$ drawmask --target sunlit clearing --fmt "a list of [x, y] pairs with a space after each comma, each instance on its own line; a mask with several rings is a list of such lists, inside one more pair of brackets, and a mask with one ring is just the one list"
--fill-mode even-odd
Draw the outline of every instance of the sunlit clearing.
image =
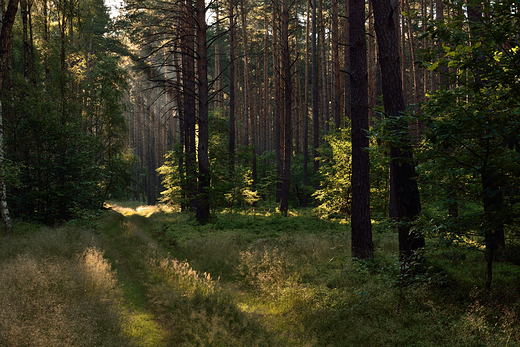
[[125, 207], [121, 206], [117, 203], [113, 202], [106, 202], [105, 207], [113, 210], [121, 214], [126, 217], [134, 215], [139, 215], [148, 218], [154, 214], [160, 212], [172, 212], [176, 209], [167, 205], [145, 205], [137, 206], [135, 209], [130, 207]]

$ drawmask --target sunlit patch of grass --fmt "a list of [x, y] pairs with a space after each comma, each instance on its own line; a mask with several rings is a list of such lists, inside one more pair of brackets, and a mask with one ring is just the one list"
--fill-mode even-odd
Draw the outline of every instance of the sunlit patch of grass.
[[149, 313], [143, 312], [133, 309], [123, 309], [123, 316], [124, 320], [123, 325], [123, 332], [135, 346], [142, 347], [158, 347], [165, 346], [164, 342], [166, 335], [164, 331], [159, 327], [157, 322], [154, 319], [155, 317]]
[[124, 216], [128, 217], [134, 215], [139, 215], [148, 218], [157, 213], [168, 213], [177, 212], [181, 211], [177, 207], [164, 204], [154, 205], [141, 205], [139, 202], [130, 201], [126, 202], [106, 202], [104, 206], [117, 212]]

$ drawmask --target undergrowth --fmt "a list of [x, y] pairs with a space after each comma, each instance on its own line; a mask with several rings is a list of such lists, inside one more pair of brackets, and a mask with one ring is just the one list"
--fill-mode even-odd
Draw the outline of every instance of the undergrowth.
[[520, 346], [520, 307], [519, 266], [512, 261], [496, 263], [494, 287], [491, 292], [482, 291], [485, 261], [478, 250], [430, 238], [421, 260], [407, 264], [405, 272], [397, 254], [397, 236], [390, 223], [374, 221], [375, 259], [367, 261], [351, 259], [349, 227], [343, 222], [319, 219], [307, 210], [295, 211], [287, 219], [267, 211], [229, 212], [216, 213], [211, 223], [200, 227], [190, 215], [162, 206], [111, 205], [109, 211], [87, 223], [78, 222], [54, 229], [19, 223], [14, 234], [2, 237], [0, 249], [0, 346], [362, 346]]

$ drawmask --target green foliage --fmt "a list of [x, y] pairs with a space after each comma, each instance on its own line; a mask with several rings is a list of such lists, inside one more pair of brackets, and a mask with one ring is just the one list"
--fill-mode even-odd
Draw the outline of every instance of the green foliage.
[[[422, 181], [430, 187], [424, 191], [445, 200], [445, 207], [466, 202], [481, 203], [495, 199], [500, 193], [503, 197], [503, 205], [492, 218], [499, 219], [504, 223], [516, 223], [518, 215], [517, 211], [520, 153], [520, 126], [518, 121], [520, 98], [518, 81], [520, 54], [514, 34], [518, 29], [518, 13], [511, 10], [512, 1], [492, 2], [483, 6], [484, 20], [471, 24], [471, 37], [467, 28], [467, 18], [460, 16], [451, 17], [440, 23], [432, 23], [429, 33], [433, 38], [443, 40], [442, 49], [438, 52], [434, 48], [425, 55], [424, 65], [444, 75], [446, 85], [428, 95], [428, 101], [423, 105], [420, 119], [425, 125], [425, 141], [422, 145], [423, 160], [418, 169]], [[460, 221], [470, 233], [476, 225], [486, 220], [485, 211], [481, 209], [468, 218], [473, 223], [466, 223], [466, 218]], [[493, 177], [497, 188], [494, 192], [482, 186], [487, 177]], [[483, 234], [486, 228], [476, 227]], [[448, 3], [453, 7], [460, 6], [455, 3]]]
[[183, 197], [181, 185], [181, 173], [179, 168], [178, 161], [179, 154], [175, 151], [169, 151], [165, 156], [165, 160], [164, 165], [157, 169], [157, 172], [163, 177], [162, 184], [165, 189], [161, 193], [162, 197], [160, 200], [161, 202], [171, 204], [183, 204]]
[[[233, 173], [230, 175], [228, 147], [229, 124], [218, 112], [211, 115], [209, 122], [210, 126], [209, 153], [211, 172], [211, 185], [209, 195], [211, 209], [230, 207], [241, 207], [245, 209], [253, 205], [259, 200], [258, 191], [254, 189], [251, 169], [249, 163], [251, 159], [251, 147], [239, 147]], [[187, 178], [184, 167], [185, 159], [180, 147], [167, 153], [164, 165], [156, 170], [162, 177], [162, 182], [165, 189], [162, 193], [161, 201], [165, 203], [184, 206], [188, 203], [184, 183]]]
[[[59, 22], [51, 22], [48, 36], [41, 25], [42, 14], [36, 11], [33, 25], [34, 64], [24, 59], [21, 22], [17, 24], [14, 34], [13, 51], [12, 88], [6, 92], [4, 104], [10, 113], [5, 122], [6, 152], [7, 158], [14, 164], [16, 175], [8, 177], [8, 185], [10, 209], [15, 218], [33, 219], [51, 224], [79, 217], [78, 210], [101, 208], [104, 200], [110, 197], [127, 197], [130, 183], [130, 170], [134, 160], [132, 154], [125, 149], [125, 138], [127, 130], [122, 101], [127, 89], [127, 74], [120, 66], [120, 60], [108, 51], [110, 44], [106, 36], [109, 17], [103, 0], [88, 0], [80, 3], [67, 25], [69, 30], [61, 35]], [[59, 12], [65, 9], [59, 6], [49, 8], [49, 15], [62, 20], [69, 17]]]
[[[326, 142], [320, 150], [321, 158], [320, 172], [319, 177], [321, 186], [313, 195], [321, 204], [315, 209], [318, 214], [332, 218], [342, 218], [350, 216], [351, 181], [351, 149], [350, 128], [344, 128], [330, 134], [326, 137]], [[373, 213], [383, 218], [387, 215], [388, 197], [388, 179], [389, 161], [387, 147], [388, 135], [386, 130], [388, 125], [383, 118], [376, 123], [376, 127], [370, 131], [371, 138], [370, 147], [366, 149], [370, 154], [371, 205]]]
[[321, 183], [321, 187], [312, 195], [322, 203], [316, 209], [319, 214], [331, 217], [342, 217], [350, 215], [350, 209], [351, 187], [350, 183], [351, 171], [351, 153], [350, 128], [345, 128], [326, 136], [326, 144], [320, 149], [321, 161], [320, 169]]
[[390, 160], [389, 156], [388, 133], [390, 128], [388, 123], [392, 121], [385, 117], [380, 117], [375, 123], [369, 133], [371, 138], [369, 151], [370, 155], [370, 198], [372, 209], [372, 213], [373, 217], [377, 217], [384, 218], [388, 217], [389, 193], [389, 168]]

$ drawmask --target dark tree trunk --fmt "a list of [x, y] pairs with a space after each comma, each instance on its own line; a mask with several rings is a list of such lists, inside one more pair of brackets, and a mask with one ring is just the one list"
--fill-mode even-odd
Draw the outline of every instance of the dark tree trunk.
[[339, 129], [341, 125], [341, 93], [340, 72], [339, 49], [339, 25], [338, 4], [338, 0], [332, 0], [332, 47], [332, 89], [333, 93], [332, 100], [332, 114], [334, 122], [335, 128]]
[[273, 53], [273, 68], [274, 100], [273, 114], [274, 122], [274, 140], [277, 175], [276, 190], [276, 200], [278, 204], [281, 199], [283, 180], [282, 135], [281, 137], [282, 129], [282, 122], [283, 114], [281, 102], [282, 102], [281, 92], [281, 69], [279, 55], [279, 51], [278, 32], [279, 28], [278, 9], [276, 2], [272, 2], [272, 7], [273, 43], [272, 41]]
[[[269, 107], [270, 103], [269, 98], [269, 53], [268, 46], [269, 48], [268, 29], [268, 17], [265, 13], [264, 22], [264, 27], [265, 33], [264, 33], [263, 72], [263, 97], [262, 104], [263, 109], [262, 116], [263, 116], [262, 123], [262, 136], [261, 134], [262, 148], [261, 150], [264, 154], [267, 150], [268, 127], [269, 111]], [[267, 169], [268, 160], [264, 159], [262, 174], [263, 178], [267, 176], [266, 167]], [[262, 200], [266, 200], [266, 194], [262, 192], [261, 196]]]
[[26, 80], [31, 82], [34, 86], [36, 83], [36, 79], [34, 71], [34, 62], [32, 50], [32, 42], [30, 39], [29, 31], [31, 30], [29, 21], [30, 17], [30, 13], [32, 5], [32, 1], [22, 0], [20, 2], [22, 21], [22, 35], [24, 55], [24, 76]]
[[1, 10], [0, 12], [3, 16], [0, 30], [0, 212], [3, 222], [4, 227], [7, 231], [11, 231], [12, 225], [9, 213], [7, 201], [7, 195], [5, 182], [4, 149], [4, 141], [3, 137], [4, 133], [2, 107], [1, 98], [3, 94], [3, 88], [9, 65], [10, 51], [13, 26], [18, 8], [18, 0], [10, 0], [4, 14]]
[[318, 35], [318, 39], [320, 48], [321, 64], [321, 87], [322, 97], [323, 119], [323, 133], [327, 135], [329, 128], [330, 115], [329, 108], [329, 83], [328, 79], [327, 58], [327, 44], [325, 38], [325, 22], [323, 12], [323, 4], [324, 0], [318, 0], [319, 21], [319, 25], [320, 29]]
[[[218, 110], [223, 108], [223, 102], [222, 83], [222, 79], [220, 75], [221, 74], [220, 53], [220, 46], [217, 40], [214, 42], [215, 48], [214, 52], [215, 56], [214, 60], [214, 64], [215, 73], [214, 71], [215, 82], [214, 110]], [[218, 38], [220, 35], [220, 18], [219, 20], [220, 5], [218, 1], [216, 1], [215, 16], [215, 34]]]
[[251, 158], [252, 170], [252, 186], [253, 190], [256, 190], [258, 177], [257, 172], [257, 161], [256, 154], [257, 156], [256, 139], [256, 129], [255, 114], [253, 106], [253, 97], [251, 79], [250, 77], [248, 45], [247, 24], [247, 18], [245, 2], [247, 0], [242, 0], [240, 13], [242, 22], [242, 32], [244, 55], [244, 100], [244, 120], [247, 124], [249, 117], [249, 134], [245, 134], [248, 144], [250, 143], [252, 159]]
[[492, 268], [493, 262], [499, 253], [505, 249], [504, 225], [501, 214], [503, 207], [503, 194], [500, 185], [500, 176], [494, 171], [489, 171], [485, 169], [482, 175], [483, 202], [485, 218], [485, 240], [487, 269], [486, 274], [486, 289], [490, 291], [492, 279]]
[[320, 129], [319, 122], [319, 102], [318, 79], [318, 74], [317, 67], [318, 63], [317, 58], [317, 45], [316, 6], [316, 0], [312, 0], [312, 36], [311, 40], [312, 70], [312, 106], [313, 128], [313, 137], [314, 159], [314, 189], [318, 191], [319, 187], [318, 175], [319, 173], [319, 152], [318, 154]]
[[194, 42], [193, 13], [193, 7], [191, 0], [187, 0], [184, 5], [184, 15], [182, 24], [184, 27], [182, 38], [182, 47], [183, 97], [183, 106], [185, 125], [184, 131], [185, 139], [184, 149], [185, 157], [186, 183], [186, 194], [187, 204], [190, 209], [194, 210], [196, 207], [197, 183], [196, 156], [196, 107], [195, 88], [196, 84], [195, 79]]
[[290, 186], [290, 170], [292, 150], [292, 92], [291, 67], [288, 32], [289, 17], [287, 0], [284, 0], [282, 10], [282, 17], [281, 40], [282, 48], [284, 92], [284, 104], [285, 108], [284, 127], [283, 175], [281, 196], [279, 209], [282, 214], [287, 215], [288, 209]]
[[235, 127], [235, 105], [236, 101], [235, 88], [235, 44], [236, 46], [235, 38], [234, 5], [234, 0], [229, 0], [229, 15], [230, 27], [229, 31], [230, 51], [229, 80], [229, 95], [230, 99], [229, 104], [229, 177], [232, 183], [234, 179], [235, 163], [236, 132]]
[[352, 256], [361, 259], [372, 258], [374, 249], [372, 239], [372, 231], [370, 215], [370, 163], [368, 149], [369, 145], [368, 130], [368, 87], [367, 64], [367, 50], [365, 34], [365, 0], [350, 0], [350, 59], [352, 92], [351, 97], [351, 105], [352, 161], [352, 177], [351, 181], [352, 191], [352, 214], [351, 219], [352, 241], [351, 245]]
[[[351, 119], [351, 94], [350, 71], [350, 48], [348, 44], [344, 44], [344, 71], [345, 71], [343, 80], [344, 86], [344, 110], [345, 114], [344, 119], [350, 121]], [[344, 31], [345, 41], [349, 40], [350, 34], [350, 20], [348, 19], [350, 16], [350, 6], [349, 1], [345, 1], [345, 10], [344, 27]]]
[[205, 223], [209, 220], [210, 206], [209, 202], [210, 178], [210, 167], [208, 147], [209, 143], [208, 106], [209, 95], [208, 84], [208, 67], [206, 33], [206, 9], [204, 0], [197, 0], [196, 4], [197, 22], [197, 47], [198, 91], [198, 128], [199, 132], [198, 145], [198, 163], [199, 165], [197, 207], [196, 218], [199, 223]]
[[397, 0], [372, 0], [379, 51], [380, 64], [382, 79], [382, 89], [385, 113], [391, 124], [391, 131], [398, 140], [390, 143], [390, 190], [391, 198], [395, 203], [395, 218], [398, 222], [399, 238], [399, 249], [402, 256], [410, 256], [414, 250], [424, 246], [425, 242], [423, 236], [411, 230], [411, 224], [421, 211], [420, 199], [416, 177], [415, 165], [413, 159], [411, 141], [407, 122], [402, 117], [405, 107], [400, 69], [398, 16], [399, 12]]
[[308, 100], [309, 78], [309, 43], [310, 9], [310, 0], [307, 0], [307, 17], [306, 21], [305, 44], [305, 74], [304, 97], [303, 120], [303, 182], [302, 203], [302, 207], [308, 207], [308, 162], [309, 158], [308, 137], [309, 133], [308, 132], [309, 128], [308, 119], [308, 108], [309, 104]]

